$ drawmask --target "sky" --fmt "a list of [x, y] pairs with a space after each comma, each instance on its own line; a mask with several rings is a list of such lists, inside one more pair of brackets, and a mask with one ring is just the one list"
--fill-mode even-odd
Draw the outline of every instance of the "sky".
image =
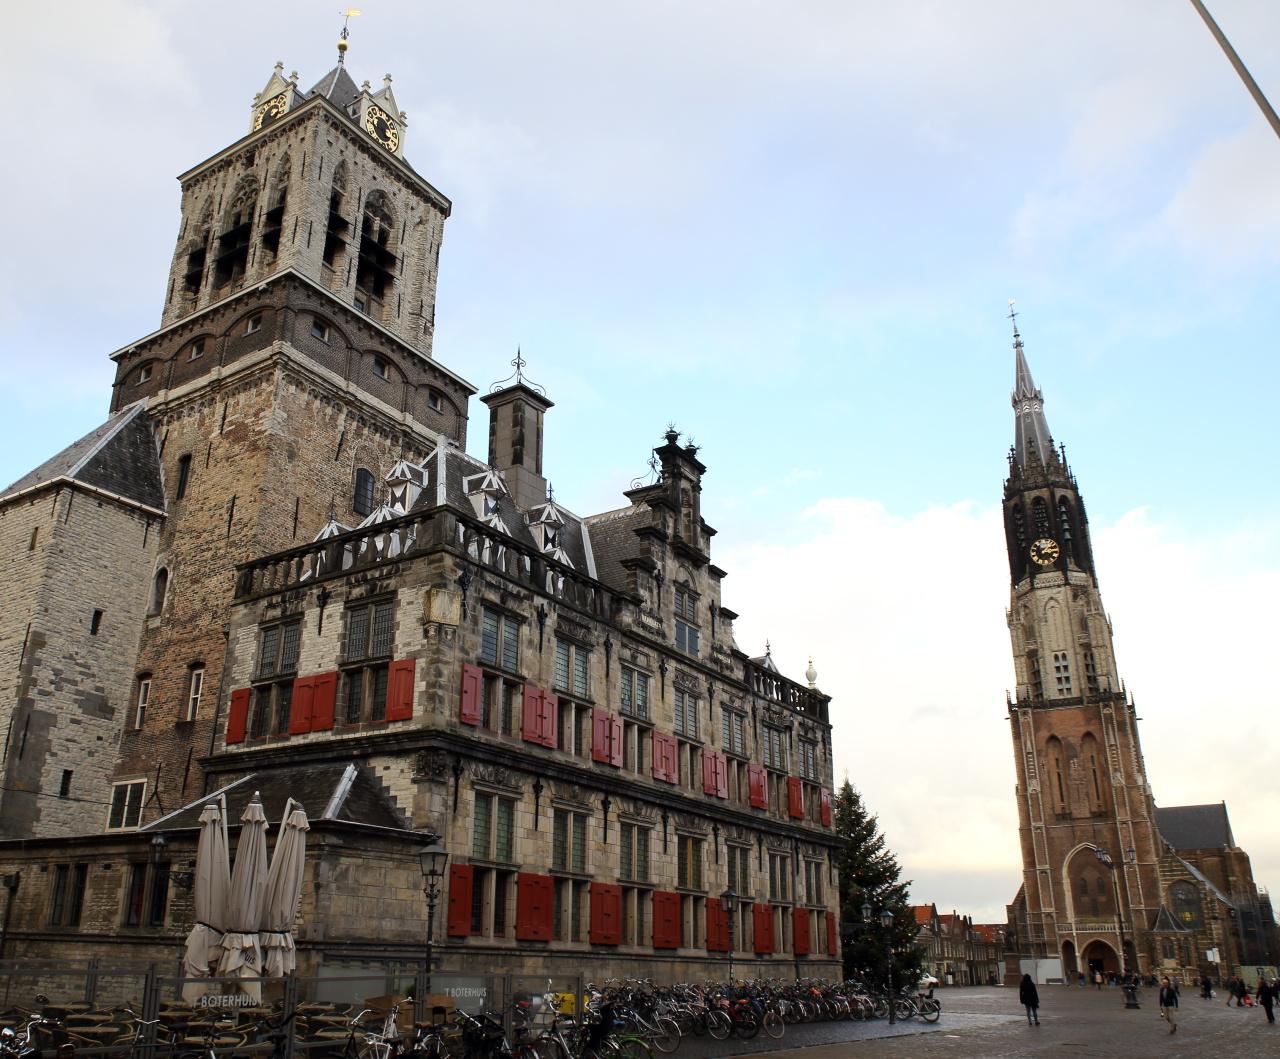
[[[1008, 575], [998, 508], [1012, 430], [1009, 298], [1015, 298], [1029, 361], [1089, 508], [1102, 596], [1113, 621], [1120, 671], [1138, 705], [1150, 780], [1160, 805], [1224, 801], [1261, 886], [1280, 885], [1275, 599], [1280, 591], [1280, 502], [1273, 451], [1280, 305], [1280, 143], [1186, 0], [1028, 4], [1005, 0], [801, 0], [653, 0], [646, 4], [367, 1], [353, 24], [348, 66], [357, 81], [391, 75], [407, 120], [406, 158], [454, 203], [442, 247], [434, 355], [481, 389], [509, 374], [517, 345], [551, 398], [544, 461], [558, 500], [581, 514], [617, 507], [669, 421], [703, 447], [704, 505], [741, 648], [756, 655], [769, 640], [779, 667], [799, 679], [811, 657], [832, 704], [837, 783], [847, 774], [876, 813], [918, 900], [999, 922], [1020, 881], [1013, 757], [1004, 695], [1014, 682], [1007, 629]], [[10, 12], [6, 63], [13, 92], [0, 192], [14, 206], [0, 251], [0, 480], [10, 482], [106, 418], [114, 350], [156, 329], [178, 222], [178, 174], [248, 132], [251, 103], [278, 59], [310, 86], [334, 64], [338, 4], [65, 0]], [[1272, 101], [1280, 104], [1280, 7], [1271, 0], [1210, 0], [1213, 12]], [[469, 448], [483, 455], [485, 410], [476, 403]]]

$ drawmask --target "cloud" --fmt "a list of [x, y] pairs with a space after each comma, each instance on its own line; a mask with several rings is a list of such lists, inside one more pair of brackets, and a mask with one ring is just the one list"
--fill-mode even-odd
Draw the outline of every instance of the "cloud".
[[1280, 170], [1280, 141], [1260, 117], [1244, 129], [1211, 141], [1194, 161], [1186, 177], [1158, 219], [1155, 232], [1164, 234], [1189, 257], [1198, 258], [1215, 267], [1237, 267], [1280, 262], [1280, 198], [1277, 194], [1277, 174]]
[[[897, 516], [875, 501], [849, 497], [824, 499], [760, 539], [721, 551], [715, 560], [731, 572], [725, 603], [742, 614], [734, 627], [739, 646], [753, 655], [770, 639], [778, 665], [798, 680], [812, 654], [821, 688], [831, 696], [837, 785], [847, 776], [862, 792], [914, 885], [912, 897], [999, 922], [1021, 881], [1013, 754], [1004, 693], [1013, 681], [1007, 627], [1008, 575], [999, 507], [967, 502]], [[1268, 526], [1232, 528], [1197, 537], [1178, 531], [1149, 510], [1139, 509], [1093, 531], [1104, 601], [1113, 617], [1120, 670], [1138, 704], [1149, 774], [1159, 805], [1227, 801], [1238, 842], [1251, 854], [1260, 886], [1280, 876], [1280, 839], [1272, 826], [1274, 781], [1280, 755], [1258, 732], [1274, 724], [1279, 695], [1258, 673], [1263, 660], [1274, 654], [1272, 601], [1280, 592], [1277, 532]]]

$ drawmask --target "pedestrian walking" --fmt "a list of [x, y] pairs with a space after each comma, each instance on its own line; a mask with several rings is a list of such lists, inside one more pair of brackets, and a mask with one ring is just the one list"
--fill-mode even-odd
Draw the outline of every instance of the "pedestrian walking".
[[1178, 1005], [1178, 993], [1171, 984], [1169, 976], [1162, 977], [1162, 983], [1159, 994], [1159, 1007], [1161, 1016], [1169, 1023], [1169, 1033], [1175, 1033], [1177, 1028], [1176, 1019], [1176, 1012]]
[[1095, 970], [1093, 973], [1093, 980], [1096, 989], [1100, 991], [1102, 988], [1103, 977], [1100, 970]]
[[1280, 993], [1275, 982], [1260, 977], [1256, 992], [1259, 1004], [1263, 1007], [1269, 1024], [1275, 1024], [1274, 1005]]
[[1038, 1012], [1039, 1002], [1038, 991], [1035, 983], [1029, 974], [1024, 974], [1020, 985], [1019, 998], [1025, 1009], [1027, 1015], [1028, 1025], [1039, 1026]]

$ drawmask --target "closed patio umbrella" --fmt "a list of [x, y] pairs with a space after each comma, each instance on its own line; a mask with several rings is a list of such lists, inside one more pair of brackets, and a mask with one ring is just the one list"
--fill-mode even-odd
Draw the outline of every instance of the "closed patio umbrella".
[[221, 945], [222, 952], [217, 971], [219, 977], [243, 979], [240, 989], [258, 1003], [261, 998], [259, 979], [262, 964], [258, 933], [261, 918], [268, 864], [265, 832], [268, 824], [258, 795], [256, 791], [240, 820], [242, 824], [228, 891], [225, 930]]
[[[217, 958], [225, 922], [226, 899], [229, 886], [228, 850], [221, 809], [212, 801], [203, 808], [200, 818], [201, 830], [198, 842], [193, 885], [194, 924], [187, 938], [183, 962], [184, 978], [209, 977], [211, 961]], [[183, 985], [182, 994], [187, 1003], [193, 1003], [209, 990], [205, 983], [189, 982]]]
[[278, 833], [268, 875], [262, 916], [260, 937], [264, 958], [264, 976], [269, 977], [283, 977], [296, 969], [295, 945], [292, 930], [302, 892], [306, 847], [306, 835], [309, 825], [305, 812], [301, 807], [295, 807], [287, 816]]

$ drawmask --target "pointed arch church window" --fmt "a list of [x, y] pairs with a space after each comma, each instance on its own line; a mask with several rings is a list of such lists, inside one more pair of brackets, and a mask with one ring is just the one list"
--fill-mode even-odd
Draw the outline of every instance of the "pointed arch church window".
[[335, 170], [331, 191], [328, 217], [323, 255], [323, 263], [336, 271], [341, 267], [345, 259], [347, 234], [350, 225], [344, 215], [346, 193], [347, 187], [345, 162], [340, 162]]
[[1032, 513], [1038, 537], [1052, 537], [1052, 528], [1047, 505], [1042, 497], [1035, 497], [1032, 503]]
[[148, 616], [155, 616], [160, 614], [163, 608], [167, 594], [169, 574], [165, 567], [159, 567], [154, 576], [152, 594], [148, 612]]
[[265, 252], [272, 261], [277, 256], [283, 227], [283, 218], [287, 195], [287, 188], [291, 173], [290, 157], [286, 154], [278, 166], [270, 195], [268, 207], [264, 215], [261, 241]]
[[247, 268], [250, 240], [257, 203], [257, 184], [252, 176], [245, 176], [237, 187], [224, 216], [223, 229], [218, 238], [217, 255], [215, 262], [215, 281], [218, 287], [236, 286], [242, 281]]
[[376, 318], [382, 318], [383, 307], [390, 304], [398, 261], [396, 253], [396, 221], [386, 194], [376, 189], [367, 196], [361, 222], [359, 249], [356, 278], [356, 288], [363, 296], [363, 311]]

